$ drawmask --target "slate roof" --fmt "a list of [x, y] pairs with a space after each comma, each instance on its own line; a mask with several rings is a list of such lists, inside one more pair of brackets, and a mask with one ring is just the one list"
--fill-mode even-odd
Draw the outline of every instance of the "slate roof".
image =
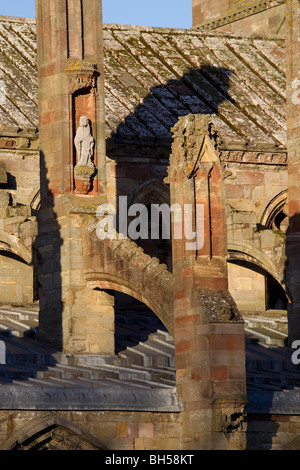
[[[285, 60], [284, 39], [276, 37], [250, 37], [221, 33], [202, 33], [192, 30], [185, 30], [115, 25], [104, 25], [105, 87], [106, 137], [116, 135], [120, 139], [139, 141], [170, 141], [172, 128], [179, 116], [191, 113], [212, 114], [224, 140], [229, 146], [244, 145], [275, 148], [285, 148], [286, 142], [285, 98]], [[38, 126], [38, 112], [35, 20], [0, 16], [0, 132], [8, 134], [16, 129], [31, 132]]]
[[0, 130], [1, 134], [6, 133], [12, 134], [20, 129], [29, 133], [34, 133], [38, 126], [38, 105], [36, 41], [35, 21], [30, 19], [7, 17], [0, 17]]
[[229, 144], [244, 144], [277, 147], [284, 147], [286, 142], [285, 99], [285, 60], [284, 41], [277, 38], [254, 37], [249, 38], [221, 33], [198, 33], [193, 31], [119, 26], [105, 26], [104, 34], [106, 102], [107, 131], [116, 132], [123, 137], [170, 138], [170, 129], [179, 116], [191, 113], [211, 114], [225, 141]]

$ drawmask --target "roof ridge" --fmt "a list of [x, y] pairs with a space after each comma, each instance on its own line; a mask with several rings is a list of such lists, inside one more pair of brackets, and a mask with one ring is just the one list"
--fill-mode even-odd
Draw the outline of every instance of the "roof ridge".
[[16, 17], [12, 16], [0, 15], [0, 22], [7, 22], [16, 23], [20, 23], [25, 24], [23, 23], [29, 24], [33, 24], [36, 22], [35, 18]]
[[195, 27], [187, 29], [174, 28], [131, 25], [116, 24], [104, 23], [102, 28], [107, 31], [112, 30], [123, 32], [135, 30], [135, 31], [140, 33], [144, 32], [155, 33], [159, 33], [163, 34], [170, 33], [182, 35], [183, 31], [187, 36], [193, 36], [197, 35], [202, 37], [206, 37], [210, 36], [222, 38], [245, 39], [253, 40], [258, 39], [268, 40], [285, 41], [285, 35], [271, 34], [234, 32], [210, 30], [199, 30]]
[[[117, 24], [113, 23], [103, 23], [103, 30], [113, 30], [126, 31], [134, 29], [140, 32], [167, 33], [182, 34], [183, 32], [188, 35], [193, 35], [198, 34], [202, 36], [208, 36], [227, 37], [247, 39], [252, 40], [256, 38], [268, 40], [276, 39], [277, 41], [286, 40], [284, 36], [273, 34], [246, 33], [234, 32], [227, 32], [211, 30], [198, 30], [196, 26], [187, 29], [183, 28], [160, 27], [154, 26], [132, 25]], [[36, 18], [30, 18], [7, 16], [0, 15], [0, 23], [6, 23], [4, 22], [12, 23], [31, 24], [36, 25]]]

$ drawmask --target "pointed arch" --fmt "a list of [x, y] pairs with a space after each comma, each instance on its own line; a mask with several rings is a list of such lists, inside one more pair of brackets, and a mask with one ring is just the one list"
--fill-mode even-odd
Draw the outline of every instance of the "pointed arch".
[[105, 446], [94, 436], [73, 423], [55, 414], [51, 414], [43, 417], [32, 420], [0, 445], [0, 450], [43, 450], [47, 449], [56, 450], [107, 450]]
[[147, 205], [153, 203], [170, 204], [170, 194], [169, 187], [156, 179], [151, 179], [141, 185], [135, 189], [131, 196], [129, 200], [130, 205], [137, 203]]
[[135, 243], [128, 239], [123, 240], [105, 239], [100, 243], [95, 232], [92, 235], [92, 242], [95, 249], [88, 262], [90, 268], [85, 271], [85, 279], [89, 287], [93, 289], [101, 289], [116, 290], [128, 294], [146, 304], [159, 318], [171, 334], [173, 334], [173, 286], [174, 282], [173, 275], [167, 270], [167, 266], [162, 264], [155, 258], [150, 257]]
[[287, 203], [288, 190], [284, 189], [278, 193], [274, 194], [267, 202], [262, 208], [258, 215], [257, 223], [261, 226], [270, 229], [279, 228], [273, 225], [276, 223], [276, 218], [281, 212], [284, 216], [288, 217]]
[[258, 266], [271, 275], [280, 283], [282, 282], [279, 277], [276, 269], [274, 265], [268, 256], [260, 250], [246, 242], [236, 242], [232, 240], [229, 240], [228, 245], [228, 252], [229, 256], [228, 261], [232, 261], [238, 259], [251, 262], [253, 264]]
[[[156, 179], [151, 179], [136, 188], [128, 200], [128, 209], [135, 204], [141, 204], [147, 209], [148, 217], [148, 222], [149, 236], [147, 240], [138, 239], [137, 242], [140, 247], [149, 255], [158, 259], [159, 259], [160, 263], [166, 264], [169, 270], [172, 271], [172, 247], [171, 236], [169, 239], [168, 234], [171, 234], [171, 220], [164, 222], [160, 210], [165, 210], [170, 208], [170, 191], [168, 186]], [[150, 233], [152, 229], [156, 231], [156, 236], [152, 239]], [[163, 230], [165, 231], [163, 236]]]
[[20, 258], [20, 261], [24, 262], [29, 265], [32, 263], [32, 255], [30, 251], [20, 242], [18, 238], [12, 235], [10, 235], [1, 231], [0, 232], [0, 251], [5, 251], [13, 254]]
[[[252, 272], [262, 276], [264, 280], [262, 288], [265, 296], [263, 308], [272, 309], [286, 310], [288, 304], [290, 300], [284, 283], [277, 273], [275, 268], [267, 257], [257, 249], [251, 248], [247, 244], [233, 245], [234, 244], [229, 245], [228, 258], [228, 263], [240, 266]], [[251, 291], [256, 294], [257, 293], [257, 289]], [[280, 303], [281, 307], [277, 307]]]

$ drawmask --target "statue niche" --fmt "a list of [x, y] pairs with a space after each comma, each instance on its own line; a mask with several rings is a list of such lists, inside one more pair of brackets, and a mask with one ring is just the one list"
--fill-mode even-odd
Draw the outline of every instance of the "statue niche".
[[74, 169], [75, 184], [76, 192], [83, 194], [87, 194], [93, 189], [93, 178], [97, 172], [93, 162], [95, 141], [92, 135], [89, 119], [85, 116], [80, 116], [79, 123], [74, 141], [77, 155], [77, 163]]
[[92, 160], [94, 152], [94, 148], [95, 142], [91, 132], [91, 130], [88, 118], [85, 116], [81, 116], [79, 121], [79, 125], [74, 141], [77, 153], [78, 159], [78, 163], [77, 161], [76, 167], [84, 167], [86, 166], [91, 167], [95, 167]]

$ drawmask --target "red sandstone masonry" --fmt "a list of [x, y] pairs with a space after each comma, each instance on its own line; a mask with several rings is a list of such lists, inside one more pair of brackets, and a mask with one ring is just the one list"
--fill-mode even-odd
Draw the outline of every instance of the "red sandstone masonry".
[[[204, 246], [197, 251], [187, 252], [185, 248], [186, 239], [178, 240], [173, 245], [174, 293], [174, 316], [175, 356], [177, 375], [177, 386], [179, 398], [184, 402], [184, 413], [182, 413], [182, 425], [185, 430], [184, 446], [195, 449], [207, 448], [207, 440], [212, 429], [208, 422], [213, 426], [210, 416], [214, 408], [214, 400], [223, 398], [227, 400], [229, 396], [241, 404], [239, 409], [243, 410], [245, 397], [245, 366], [244, 333], [242, 325], [226, 322], [215, 323], [209, 316], [214, 305], [216, 317], [220, 314], [221, 306], [216, 299], [215, 304], [211, 303], [215, 293], [228, 292], [227, 266], [226, 262], [227, 252], [227, 237], [222, 174], [218, 157], [211, 147], [203, 125], [203, 134], [199, 133], [201, 117], [189, 116], [186, 120], [182, 118], [174, 129], [174, 142], [169, 171], [169, 179], [171, 194], [171, 204], [193, 204], [195, 200], [199, 204], [204, 204]], [[200, 142], [204, 137], [207, 148], [203, 159], [205, 163], [197, 162], [199, 170], [195, 172], [195, 186], [188, 180], [187, 164], [183, 157], [189, 160], [189, 168], [196, 166], [192, 155], [198, 155]], [[231, 369], [232, 352], [236, 356]], [[184, 142], [181, 138], [181, 132], [185, 137], [185, 146], [183, 151]], [[198, 288], [202, 293], [202, 297], [197, 298]], [[194, 129], [188, 133], [187, 129]]]
[[[42, 176], [45, 182], [41, 197], [41, 209], [39, 215], [39, 232], [53, 234], [53, 238], [60, 239], [61, 243], [53, 244], [53, 252], [60, 261], [60, 278], [54, 270], [44, 273], [45, 267], [39, 266], [40, 295], [43, 300], [40, 315], [40, 338], [68, 352], [84, 351], [88, 353], [114, 353], [113, 338], [113, 329], [107, 320], [103, 328], [92, 314], [86, 317], [86, 310], [96, 294], [85, 289], [83, 247], [84, 229], [87, 207], [99, 205], [98, 192], [105, 195], [106, 189], [105, 153], [103, 147], [105, 141], [103, 108], [104, 88], [101, 13], [101, 0], [70, 0], [66, 2], [59, 0], [37, 0], [38, 69], [39, 85], [40, 150], [44, 169]], [[95, 144], [95, 163], [97, 171], [89, 201], [78, 201], [77, 196], [74, 169], [76, 162], [74, 139], [80, 114], [90, 118]], [[82, 223], [79, 232], [72, 223], [74, 209], [80, 215]], [[113, 317], [113, 308], [103, 295], [103, 302], [107, 315]], [[108, 335], [99, 347], [99, 335], [105, 330]], [[60, 228], [56, 217], [64, 217], [64, 226]], [[53, 285], [57, 286], [56, 297], [50, 290]], [[65, 196], [67, 192], [69, 197], [67, 206]], [[82, 324], [90, 331], [86, 334]], [[86, 302], [80, 302], [86, 295]]]
[[291, 302], [288, 307], [289, 327], [289, 342], [300, 338], [300, 324], [299, 320], [300, 316], [299, 261], [299, 248], [300, 226], [299, 220], [300, 214], [300, 202], [299, 181], [300, 175], [299, 134], [300, 110], [300, 104], [295, 94], [299, 89], [300, 69], [300, 47], [299, 43], [300, 19], [300, 13], [299, 2], [296, 0], [288, 0], [286, 5], [287, 11], [287, 25], [288, 29], [287, 42], [287, 107], [288, 169], [289, 181], [288, 185], [289, 205], [289, 225], [286, 238], [286, 252], [287, 258], [286, 279], [287, 285], [291, 298]]

